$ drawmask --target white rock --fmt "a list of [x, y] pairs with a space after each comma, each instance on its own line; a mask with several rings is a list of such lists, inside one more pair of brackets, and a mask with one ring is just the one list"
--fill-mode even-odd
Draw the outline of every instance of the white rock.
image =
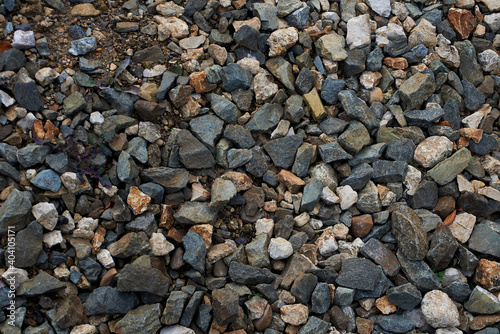
[[179, 42], [179, 46], [184, 49], [195, 49], [199, 47], [206, 42], [206, 37], [202, 35], [199, 36], [194, 36], [183, 39]]
[[170, 2], [163, 3], [156, 6], [156, 11], [160, 14], [166, 17], [176, 16], [177, 17], [181, 16], [184, 12], [184, 8], [176, 4], [172, 1], [168, 1]]
[[34, 48], [35, 46], [35, 39], [34, 32], [30, 30], [31, 31], [15, 30], [12, 45], [14, 48], [21, 49], [25, 49]]
[[99, 262], [102, 265], [107, 269], [113, 268], [115, 265], [115, 263], [111, 254], [109, 250], [105, 249], [100, 249], [96, 256], [96, 257]]
[[[354, 49], [363, 47], [370, 44], [371, 40], [370, 33], [371, 35], [370, 20], [370, 14], [365, 14], [363, 15], [357, 16], [350, 19], [347, 23], [347, 31], [346, 42], [350, 49]], [[389, 5], [389, 14], [390, 12], [390, 3]], [[375, 0], [380, 1], [382, 0]]]
[[384, 17], [389, 17], [391, 13], [391, 1], [389, 0], [367, 0], [367, 4], [370, 6], [373, 11], [380, 15]]
[[116, 186], [112, 185], [111, 188], [107, 188], [101, 184], [101, 182], [98, 183], [98, 188], [106, 195], [110, 197], [112, 197], [117, 194], [118, 189]]
[[464, 333], [460, 330], [456, 328], [451, 328], [451, 327], [449, 328], [441, 328], [436, 330], [435, 334], [461, 334]]
[[391, 5], [392, 13], [396, 16], [397, 16], [400, 21], [401, 22], [402, 22], [408, 17], [409, 13], [408, 9], [406, 7], [403, 2], [395, 2]]
[[339, 21], [340, 23], [340, 18], [338, 14], [335, 12], [325, 12], [321, 14], [321, 15], [324, 20], [332, 20], [336, 25]]
[[277, 127], [276, 128], [271, 134], [271, 139], [281, 138], [286, 136], [288, 132], [290, 125], [290, 121], [286, 120], [280, 120]]
[[381, 27], [376, 30], [376, 41], [378, 45], [383, 44], [378, 40], [384, 39], [385, 42], [390, 41], [395, 40], [402, 37], [406, 37], [403, 27], [400, 26], [394, 23], [390, 23], [386, 26]]
[[286, 259], [292, 255], [293, 253], [293, 247], [291, 243], [285, 239], [280, 237], [278, 238], [272, 238], [270, 241], [268, 249], [270, 257], [275, 260], [281, 260]]
[[168, 17], [166, 18], [158, 15], [154, 16], [154, 20], [159, 24], [158, 29], [159, 33], [161, 28], [168, 39], [168, 35], [169, 36], [179, 39], [189, 36], [189, 27], [186, 22], [179, 18], [175, 17]]
[[246, 70], [250, 72], [253, 76], [261, 72], [265, 72], [265, 70], [264, 69], [260, 67], [260, 64], [258, 60], [251, 58], [244, 58], [237, 61], [237, 63], [241, 68]]
[[500, 1], [496, 0], [479, 0], [482, 2], [487, 6], [488, 10], [492, 12], [496, 11], [500, 11]]
[[197, 334], [192, 329], [178, 325], [174, 325], [172, 326], [168, 326], [161, 329], [160, 334]]
[[340, 224], [335, 224], [333, 227], [334, 235], [336, 239], [346, 239], [348, 234], [349, 234], [349, 228], [345, 225], [342, 223], [338, 223]]
[[466, 192], [466, 191], [470, 192], [474, 192], [474, 188], [471, 182], [468, 181], [463, 175], [459, 174], [458, 176], [457, 174], [457, 180], [458, 188], [460, 192]]
[[25, 270], [20, 268], [12, 267], [14, 266], [9, 266], [9, 267], [1, 276], [4, 281], [7, 285], [8, 288], [13, 282], [13, 284], [16, 288], [17, 289], [20, 285], [28, 280], [28, 272]]
[[16, 101], [15, 99], [10, 96], [5, 92], [1, 90], [0, 91], [0, 100], [5, 107], [9, 107], [15, 103]]
[[272, 235], [274, 227], [274, 223], [273, 219], [269, 219], [263, 218], [262, 219], [258, 219], [255, 224], [255, 228], [256, 232], [255, 231], [256, 236], [262, 234], [266, 234], [270, 237], [272, 237]]
[[49, 67], [47, 67], [40, 69], [35, 75], [35, 79], [37, 80], [40, 85], [45, 86], [49, 85], [51, 83], [57, 78], [59, 77], [59, 73], [55, 70], [54, 69]]
[[168, 254], [176, 248], [173, 244], [166, 240], [165, 236], [161, 233], [153, 233], [150, 239], [150, 243], [152, 250], [152, 254], [155, 256], [164, 256]]
[[62, 233], [71, 233], [75, 228], [75, 223], [71, 213], [67, 210], [63, 212], [62, 216], [66, 218], [67, 219], [67, 223], [65, 224], [61, 224], [60, 228]]
[[139, 124], [138, 131], [138, 135], [146, 140], [151, 143], [153, 143], [157, 140], [161, 138], [161, 129], [160, 125], [152, 123], [153, 122], [140, 122]]
[[355, 257], [357, 257], [358, 254], [360, 249], [364, 246], [364, 242], [359, 238], [357, 238], [352, 242], [347, 242], [343, 240], [340, 240], [338, 244], [338, 249], [340, 253], [345, 254], [349, 254]]
[[403, 181], [403, 183], [407, 189], [407, 194], [411, 196], [414, 195], [415, 192], [422, 178], [422, 173], [416, 168], [410, 165], [408, 165], [408, 170], [405, 178]]
[[315, 230], [321, 229], [323, 226], [323, 222], [321, 220], [313, 218], [312, 217], [309, 221], [309, 225]]
[[308, 223], [310, 219], [310, 215], [306, 212], [304, 212], [294, 218], [295, 224], [295, 226], [300, 227], [301, 227]]
[[267, 40], [266, 44], [269, 45], [269, 56], [273, 57], [284, 54], [289, 48], [296, 44], [299, 38], [298, 33], [298, 29], [294, 27], [288, 27], [290, 28], [279, 29], [272, 32]]
[[321, 200], [327, 204], [331, 205], [332, 204], [340, 203], [340, 198], [336, 195], [334, 191], [333, 191], [328, 187], [324, 187], [322, 191], [321, 198]]
[[484, 187], [478, 190], [478, 193], [484, 196], [492, 199], [498, 202], [500, 202], [500, 191], [492, 187], [487, 186], [489, 187]]
[[338, 249], [338, 245], [336, 240], [335, 239], [335, 234], [333, 229], [332, 228], [328, 228], [321, 234], [315, 242], [321, 255], [324, 255], [335, 251]]
[[449, 228], [453, 235], [459, 242], [464, 243], [469, 239], [475, 225], [476, 220], [475, 216], [466, 212], [461, 212], [457, 214], [452, 224], [449, 225]]
[[446, 293], [438, 290], [433, 290], [426, 293], [421, 303], [422, 312], [428, 324], [435, 328], [454, 327], [459, 326], [460, 323], [459, 318], [459, 313], [454, 303]]
[[56, 245], [58, 244], [62, 244], [64, 241], [62, 234], [60, 230], [56, 230], [51, 232], [50, 232], [43, 235], [43, 241], [45, 245], [49, 248], [51, 248]]
[[77, 224], [77, 228], [86, 230], [95, 231], [98, 225], [98, 219], [94, 219], [89, 217], [85, 217], [81, 219], [80, 219]]
[[52, 231], [55, 227], [57, 223], [58, 219], [58, 214], [55, 205], [51, 203], [46, 202], [42, 202], [37, 204], [32, 207], [32, 212], [35, 218], [42, 226], [48, 230]]
[[66, 280], [69, 278], [71, 273], [70, 272], [66, 267], [56, 267], [54, 270], [54, 274], [52, 275], [58, 279], [65, 280]]
[[490, 28], [493, 32], [495, 32], [500, 29], [500, 13], [492, 13], [494, 14], [485, 15], [484, 17], [484, 21]]
[[252, 81], [252, 85], [254, 89], [255, 97], [257, 103], [263, 103], [272, 97], [277, 93], [278, 89], [278, 84], [274, 83], [272, 77], [269, 73], [265, 72], [261, 72], [256, 74]]
[[337, 188], [336, 190], [337, 194], [340, 199], [340, 205], [342, 210], [346, 210], [348, 209], [357, 202], [358, 198], [358, 196], [357, 192], [352, 189], [351, 186], [347, 185], [346, 186], [342, 186]]
[[426, 168], [431, 168], [446, 158], [451, 155], [453, 148], [453, 143], [447, 138], [443, 136], [431, 136], [419, 143], [415, 150], [414, 155], [414, 159], [422, 166]]
[[74, 326], [70, 334], [97, 334], [98, 332], [97, 328], [93, 325], [88, 324], [85, 324], [81, 325]]
[[90, 115], [90, 123], [95, 125], [103, 123], [105, 119], [103, 115], [100, 112], [96, 111], [97, 112], [92, 112]]
[[91, 187], [85, 175], [83, 175], [85, 182], [86, 183], [82, 183], [76, 174], [77, 173], [71, 172], [67, 172], [61, 175], [61, 180], [64, 186], [68, 191], [69, 192], [76, 195], [86, 191], [90, 191]]
[[145, 69], [143, 72], [143, 77], [150, 78], [159, 76], [163, 74], [166, 70], [166, 66], [164, 65], [158, 64], [159, 65], [155, 65], [153, 68], [149, 69]]
[[478, 57], [479, 64], [480, 64], [484, 71], [489, 72], [500, 69], [500, 57], [495, 51], [488, 49], [479, 54]]

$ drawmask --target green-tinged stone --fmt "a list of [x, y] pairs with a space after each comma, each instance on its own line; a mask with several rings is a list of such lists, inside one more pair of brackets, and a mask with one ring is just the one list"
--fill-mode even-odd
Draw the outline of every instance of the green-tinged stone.
[[348, 55], [345, 49], [345, 38], [339, 35], [334, 32], [330, 33], [330, 34], [323, 36], [315, 42], [316, 47], [319, 51], [321, 56], [326, 58], [332, 61], [341, 61], [346, 59]]
[[466, 148], [462, 148], [454, 154], [449, 158], [443, 161], [438, 164], [427, 173], [432, 179], [440, 185], [444, 185], [450, 182], [455, 179], [457, 175], [461, 173], [468, 165], [471, 159], [471, 155], [470, 151]]
[[311, 109], [311, 112], [313, 117], [316, 121], [320, 121], [322, 119], [326, 117], [327, 113], [325, 108], [322, 103], [316, 88], [314, 88], [308, 93], [303, 95], [304, 100], [305, 100]]

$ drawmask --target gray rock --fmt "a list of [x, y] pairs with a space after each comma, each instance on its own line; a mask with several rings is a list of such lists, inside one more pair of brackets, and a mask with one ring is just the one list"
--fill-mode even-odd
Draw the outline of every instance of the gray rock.
[[309, 69], [304, 67], [300, 70], [299, 74], [296, 79], [295, 84], [296, 92], [302, 95], [309, 93], [313, 86], [315, 81], [315, 77]]
[[309, 301], [318, 282], [318, 278], [314, 275], [310, 273], [306, 273], [301, 275], [297, 277], [291, 287], [290, 291], [295, 297], [297, 302], [303, 304], [307, 304]]
[[183, 256], [183, 260], [189, 264], [195, 269], [201, 273], [205, 273], [205, 261], [207, 252], [205, 244], [203, 238], [199, 234], [190, 231], [182, 239], [185, 251]]
[[243, 126], [236, 124], [238, 125], [229, 125], [225, 127], [224, 133], [224, 137], [229, 140], [239, 148], [248, 149], [252, 148], [256, 144], [249, 130]]
[[265, 154], [264, 150], [261, 146], [257, 146], [252, 149], [252, 156], [251, 160], [247, 163], [245, 167], [247, 172], [257, 177], [262, 177], [267, 171], [270, 164], [270, 158]]
[[442, 118], [445, 113], [444, 109], [438, 108], [430, 108], [432, 109], [420, 110], [408, 110], [403, 113], [407, 121], [410, 126], [427, 127], [438, 121]]
[[166, 305], [161, 318], [161, 323], [168, 325], [172, 325], [178, 323], [181, 317], [184, 306], [189, 297], [185, 292], [181, 291], [172, 291], [170, 295], [167, 300]]
[[297, 10], [290, 14], [285, 18], [289, 25], [298, 29], [302, 29], [303, 26], [307, 26], [309, 23], [309, 13], [310, 11], [309, 6], [303, 6], [303, 7]]
[[210, 100], [212, 108], [217, 115], [226, 122], [232, 124], [237, 123], [238, 118], [242, 115], [240, 111], [236, 106], [236, 105], [225, 98], [216, 94], [210, 94]]
[[343, 160], [347, 160], [352, 158], [352, 156], [344, 150], [342, 146], [337, 142], [337, 141], [321, 145], [318, 146], [319, 152], [322, 159], [326, 163], [330, 163], [336, 161]]
[[191, 120], [190, 125], [192, 133], [204, 144], [211, 150], [215, 149], [215, 145], [221, 134], [223, 129], [224, 122], [216, 116], [210, 115], [203, 115], [205, 116], [198, 117]]
[[208, 328], [210, 325], [212, 318], [211, 314], [210, 314], [212, 310], [212, 306], [204, 304], [201, 304], [198, 309], [198, 315], [197, 313], [196, 323], [200, 329], [206, 332], [207, 332]]
[[181, 207], [174, 215], [174, 219], [179, 223], [184, 225], [207, 224], [214, 224], [217, 218], [217, 210], [210, 205], [206, 203], [202, 202], [187, 202], [181, 206]]
[[339, 286], [335, 291], [335, 294], [333, 302], [336, 305], [343, 306], [347, 306], [351, 305], [354, 299], [355, 294], [356, 290]]
[[119, 157], [117, 167], [117, 176], [120, 181], [128, 183], [132, 182], [138, 176], [140, 172], [136, 164], [133, 159], [126, 151], [122, 151]]
[[88, 53], [97, 49], [97, 41], [95, 37], [84, 37], [84, 38], [72, 41], [71, 42], [71, 48], [69, 49], [69, 53], [74, 56], [78, 56], [87, 54]]
[[46, 162], [49, 167], [59, 173], [63, 173], [69, 171], [68, 165], [69, 163], [67, 154], [61, 152], [61, 153], [47, 155], [46, 158]]
[[26, 58], [23, 51], [16, 48], [12, 48], [5, 51], [0, 54], [0, 68], [4, 71], [12, 71], [17, 72], [26, 65]]
[[343, 72], [344, 76], [348, 78], [357, 75], [361, 73], [365, 70], [366, 59], [367, 57], [366, 53], [362, 50], [358, 49], [348, 50], [348, 55], [344, 62]]
[[[15, 262], [14, 267], [21, 268], [26, 268], [34, 266], [37, 262], [39, 256], [43, 249], [43, 229], [41, 225], [37, 222], [33, 221], [24, 229], [20, 231], [16, 234], [15, 253]], [[8, 254], [6, 252], [6, 259]]]
[[107, 314], [111, 315], [116, 314], [125, 314], [134, 308], [134, 296], [128, 293], [119, 291], [115, 288], [108, 286], [100, 287], [92, 291], [85, 303], [85, 308], [88, 314], [93, 315]]
[[373, 290], [378, 282], [379, 276], [379, 271], [376, 265], [367, 259], [357, 258], [350, 258], [343, 261], [342, 265], [342, 269], [340, 274], [336, 281], [337, 284], [341, 286], [356, 289], [369, 290]]
[[388, 300], [397, 306], [405, 310], [412, 310], [420, 303], [422, 299], [422, 295], [415, 285], [411, 283], [407, 283], [405, 284], [391, 288], [387, 292], [387, 296]]
[[198, 291], [194, 292], [186, 306], [180, 320], [180, 324], [183, 326], [189, 326], [192, 322], [200, 304], [203, 299], [204, 293], [201, 291]]
[[302, 178], [306, 176], [309, 169], [310, 164], [313, 157], [314, 153], [313, 145], [308, 143], [304, 143], [298, 148], [294, 163], [292, 167], [292, 172], [297, 176]]
[[261, 20], [261, 30], [271, 32], [277, 29], [279, 25], [278, 16], [278, 9], [274, 6], [269, 4], [263, 3], [255, 3], [253, 7], [253, 14]]
[[251, 73], [241, 67], [235, 63], [230, 63], [222, 69], [220, 75], [223, 85], [223, 89], [229, 92], [233, 91], [237, 89], [249, 89], [253, 78]]
[[415, 261], [409, 260], [399, 249], [396, 254], [397, 257], [400, 262], [403, 271], [408, 280], [416, 286], [421, 292], [425, 292], [433, 290], [438, 289], [440, 285], [440, 283], [434, 272], [432, 270], [424, 261], [420, 260]]
[[9, 164], [14, 165], [18, 163], [17, 154], [18, 149], [14, 146], [4, 143], [0, 143], [0, 156], [5, 159]]
[[450, 182], [455, 179], [457, 175], [463, 171], [468, 165], [471, 159], [471, 154], [469, 150], [464, 147], [457, 151], [450, 157], [439, 163], [430, 170], [428, 171], [427, 176], [431, 177], [435, 182], [442, 186]]
[[28, 145], [22, 148], [17, 151], [17, 159], [21, 165], [25, 168], [33, 167], [38, 164], [42, 164], [45, 160], [46, 157], [50, 151], [50, 146], [32, 144], [28, 144]]
[[432, 181], [423, 180], [417, 187], [411, 200], [411, 205], [413, 209], [420, 209], [420, 208], [432, 210], [436, 206], [438, 199], [438, 187], [436, 183]]
[[419, 108], [424, 101], [435, 91], [436, 85], [431, 74], [417, 73], [404, 82], [399, 88], [399, 94], [404, 108], [412, 110]]
[[291, 121], [295, 123], [298, 123], [303, 116], [305, 115], [303, 106], [303, 102], [304, 102], [302, 97], [298, 95], [292, 95], [286, 100], [284, 109], [286, 118]]
[[276, 167], [281, 168], [289, 168], [293, 164], [296, 152], [302, 143], [303, 139], [300, 135], [292, 135], [272, 140], [265, 144], [264, 148], [271, 158]]
[[260, 51], [259, 46], [259, 39], [261, 35], [258, 30], [248, 25], [243, 25], [239, 30], [235, 32], [234, 37], [235, 40], [239, 45], [254, 51]]
[[266, 103], [255, 112], [249, 122], [245, 126], [247, 130], [254, 131], [267, 131], [271, 129], [277, 125], [281, 119], [284, 112], [282, 107], [278, 104], [274, 104]]
[[484, 95], [471, 83], [465, 79], [461, 81], [464, 89], [464, 100], [465, 108], [471, 111], [474, 111], [478, 109], [485, 103], [486, 99]]
[[106, 117], [103, 124], [101, 125], [101, 129], [103, 134], [107, 134], [109, 139], [108, 142], [114, 137], [115, 133], [125, 129], [135, 123], [135, 119], [124, 115], [111, 115], [113, 116]]
[[45, 272], [41, 270], [41, 272], [31, 279], [21, 284], [17, 292], [19, 296], [33, 297], [62, 290], [66, 288], [66, 286], [56, 278]]
[[215, 319], [220, 326], [225, 326], [237, 319], [239, 312], [239, 296], [235, 291], [228, 287], [222, 289], [217, 289], [212, 292], [212, 296], [213, 300], [212, 303], [214, 314]]
[[387, 290], [393, 286], [392, 282], [386, 277], [382, 269], [378, 266], [376, 266], [378, 274], [378, 278], [375, 285], [374, 289], [370, 290], [366, 290], [356, 289], [354, 300], [358, 300], [364, 298], [378, 298], [384, 295]]
[[387, 183], [395, 182], [399, 182], [403, 181], [406, 176], [408, 169], [408, 163], [401, 161], [396, 161], [378, 160], [373, 163], [373, 174], [372, 179], [374, 182]]
[[160, 308], [160, 303], [155, 303], [157, 304], [143, 305], [138, 307], [130, 311], [120, 320], [116, 323], [115, 327], [118, 332], [125, 334], [132, 334], [141, 332], [141, 331], [149, 333], [156, 333], [161, 327], [159, 319], [161, 313]]
[[275, 275], [267, 268], [258, 268], [238, 262], [232, 261], [229, 266], [229, 275], [232, 281], [240, 284], [249, 285], [255, 285], [263, 283], [271, 283], [275, 279]]
[[414, 143], [411, 139], [405, 138], [400, 138], [402, 139], [397, 139], [390, 142], [387, 146], [385, 153], [386, 157], [393, 160], [398, 161], [403, 161], [408, 163], [412, 163], [414, 152], [416, 147]]
[[[130, 116], [134, 110], [134, 103], [140, 98], [135, 95], [117, 91], [116, 89], [108, 88], [101, 91], [105, 100], [110, 103], [112, 108], [117, 110], [117, 113], [120, 115]], [[119, 131], [116, 128], [115, 131]]]
[[472, 153], [479, 155], [485, 155], [489, 153], [490, 151], [495, 149], [498, 147], [499, 143], [495, 137], [491, 135], [484, 133], [483, 133], [482, 137], [479, 142], [480, 143], [475, 143], [474, 140], [469, 141], [469, 148]]
[[164, 297], [168, 294], [168, 290], [172, 284], [172, 280], [158, 269], [138, 264], [126, 264], [118, 276], [117, 285], [118, 291], [129, 292], [145, 292]]
[[266, 62], [266, 66], [271, 73], [289, 90], [293, 92], [295, 91], [294, 85], [295, 83], [295, 78], [292, 71], [292, 65], [282, 57], [275, 57], [270, 59]]
[[195, 169], [210, 168], [215, 165], [215, 161], [213, 156], [206, 146], [199, 141], [187, 130], [181, 130], [177, 136], [177, 144], [179, 147], [179, 154], [180, 160], [185, 167], [191, 169]]
[[244, 165], [249, 162], [252, 158], [253, 157], [252, 152], [251, 150], [245, 149], [230, 149], [227, 154], [228, 166], [231, 169], [233, 169]]
[[373, 145], [365, 147], [352, 158], [348, 162], [350, 166], [355, 166], [364, 163], [371, 163], [380, 159], [382, 156], [388, 144], [382, 143], [378, 143]]
[[256, 236], [252, 242], [248, 243], [245, 247], [245, 252], [246, 252], [249, 264], [255, 267], [263, 268], [269, 266], [270, 262], [269, 253], [268, 254], [269, 240], [267, 234], [261, 234]]
[[32, 208], [31, 197], [28, 193], [14, 189], [8, 196], [6, 200], [0, 208], [0, 234], [6, 235], [8, 231], [19, 231], [26, 227], [32, 218], [31, 209]]
[[14, 181], [19, 182], [20, 182], [20, 175], [18, 171], [8, 163], [3, 161], [1, 161], [0, 164], [0, 174], [4, 175], [13, 179]]
[[355, 121], [351, 121], [347, 129], [338, 137], [338, 141], [343, 148], [350, 153], [358, 153], [362, 148], [370, 143], [370, 136], [367, 130], [363, 124], [359, 122]]
[[44, 106], [44, 102], [40, 94], [34, 81], [27, 82], [19, 82], [15, 84], [13, 92], [14, 96], [20, 107], [24, 108], [31, 112], [38, 112], [43, 110]]
[[382, 67], [382, 64], [384, 57], [383, 49], [378, 46], [376, 46], [369, 54], [367, 58], [366, 66], [368, 71], [376, 72], [380, 71]]
[[[169, 71], [165, 71], [162, 76], [162, 79], [157, 91], [157, 101], [158, 103], [162, 102], [165, 98], [166, 94], [169, 92], [178, 76], [178, 74]], [[137, 63], [138, 62], [134, 60], [134, 62], [136, 62]]]
[[391, 314], [391, 315], [380, 316], [377, 322], [383, 329], [391, 332], [398, 333], [406, 333], [412, 331], [415, 327], [415, 325], [411, 318], [406, 315]]
[[329, 323], [318, 318], [314, 316], [311, 316], [305, 325], [301, 327], [297, 334], [326, 334], [328, 331], [330, 327]]
[[331, 295], [329, 287], [327, 283], [319, 282], [316, 286], [312, 294], [311, 299], [311, 310], [313, 313], [320, 314], [327, 312], [330, 307], [331, 303]]
[[157, 167], [152, 168], [144, 169], [141, 174], [141, 178], [142, 180], [156, 183], [164, 187], [166, 193], [173, 193], [181, 190], [185, 188], [188, 182], [188, 178], [189, 174], [185, 169], [179, 168]]
[[370, 165], [366, 163], [362, 163], [353, 168], [350, 175], [346, 178], [339, 184], [342, 186], [349, 185], [352, 189], [357, 191], [363, 189], [371, 178], [373, 173], [373, 169]]
[[304, 188], [303, 195], [301, 203], [300, 210], [308, 212], [313, 210], [318, 203], [321, 196], [322, 191], [323, 187], [322, 181], [314, 179], [308, 183]]
[[76, 91], [64, 99], [63, 104], [63, 109], [62, 111], [64, 115], [71, 116], [75, 114], [75, 113], [84, 109], [87, 103], [83, 96], [80, 92]]
[[455, 45], [459, 52], [460, 58], [460, 63], [459, 70], [461, 78], [466, 80], [475, 86], [480, 85], [484, 80], [484, 76], [480, 65], [477, 60], [476, 51], [474, 45], [467, 39], [462, 41], [456, 42]]
[[337, 134], [342, 132], [349, 123], [345, 121], [338, 118], [331, 117], [327, 117], [324, 121], [321, 122], [319, 126], [322, 131], [328, 135]]
[[386, 275], [393, 276], [398, 273], [400, 269], [400, 265], [398, 260], [392, 251], [390, 251], [388, 247], [377, 239], [371, 238], [363, 246], [360, 251], [364, 256], [373, 260], [376, 264], [380, 265]]
[[54, 172], [54, 171], [50, 169], [46, 169], [37, 174], [34, 178], [29, 181], [36, 186], [41, 189], [46, 190], [53, 192], [57, 192], [61, 186], [61, 180], [58, 174]]
[[374, 128], [378, 127], [379, 121], [375, 115], [366, 104], [366, 103], [356, 96], [356, 93], [352, 90], [344, 90], [338, 93], [338, 97], [340, 100], [345, 111], [348, 116], [361, 122], [370, 130]]
[[86, 258], [78, 262], [78, 267], [83, 273], [90, 283], [95, 283], [99, 280], [101, 271], [102, 269], [101, 265], [96, 261], [93, 259], [89, 257]]
[[409, 207], [405, 205], [401, 205], [397, 209], [393, 211], [391, 216], [392, 226], [392, 233], [398, 241], [399, 251], [403, 252], [409, 260], [422, 260], [426, 255], [429, 248], [426, 238], [426, 234], [423, 230], [423, 226], [421, 221], [417, 214]]
[[475, 225], [470, 238], [468, 246], [471, 249], [478, 252], [492, 255], [496, 257], [500, 257], [500, 224], [487, 220]]
[[127, 149], [124, 151], [126, 152], [131, 156], [135, 158], [140, 162], [143, 163], [147, 163], [148, 159], [147, 142], [146, 140], [140, 137], [134, 137], [133, 139], [129, 141]]
[[494, 314], [500, 312], [500, 302], [498, 298], [492, 293], [488, 291], [480, 286], [476, 286], [472, 292], [468, 301], [464, 305], [467, 310], [475, 314]]
[[158, 227], [155, 221], [154, 214], [148, 211], [138, 216], [133, 220], [125, 225], [126, 232], [145, 232], [150, 238], [155, 231], [156, 231]]

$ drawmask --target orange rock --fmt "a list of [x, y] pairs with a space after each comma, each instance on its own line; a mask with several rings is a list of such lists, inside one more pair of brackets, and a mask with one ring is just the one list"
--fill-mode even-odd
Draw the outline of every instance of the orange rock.
[[151, 197], [143, 193], [138, 187], [134, 186], [133, 185], [130, 189], [129, 194], [127, 198], [127, 203], [131, 206], [133, 210], [135, 215], [138, 215], [143, 213], [147, 210], [149, 205], [151, 201]]
[[383, 296], [383, 297], [378, 298], [375, 303], [375, 306], [379, 309], [382, 314], [387, 315], [393, 313], [397, 310], [397, 306], [390, 302], [387, 298], [387, 296]]
[[444, 224], [448, 226], [452, 224], [454, 222], [456, 215], [457, 211], [456, 210], [452, 210], [454, 211], [452, 212], [445, 218], [444, 223]]
[[286, 323], [290, 324], [294, 326], [298, 326], [306, 323], [308, 318], [308, 310], [307, 306], [300, 304], [294, 304], [290, 305], [286, 305], [280, 308], [281, 315], [281, 319]]
[[307, 257], [314, 265], [317, 265], [318, 262], [317, 257], [318, 246], [314, 244], [305, 244], [300, 248], [299, 253], [300, 253]]
[[45, 133], [45, 138], [50, 138], [51, 143], [55, 143], [60, 133], [60, 130], [49, 120], [48, 119], [45, 123], [44, 127]]
[[448, 18], [452, 26], [457, 33], [459, 39], [465, 39], [469, 37], [470, 33], [474, 30], [477, 25], [477, 22], [474, 16], [469, 10], [463, 9], [454, 8], [450, 8], [448, 12]]
[[469, 327], [473, 330], [480, 330], [484, 328], [492, 325], [500, 321], [500, 313], [496, 313], [498, 314], [487, 315], [483, 315], [475, 316], [471, 322]]
[[96, 253], [100, 250], [100, 246], [101, 246], [104, 240], [106, 233], [106, 229], [100, 225], [99, 225], [95, 231], [94, 232], [94, 236], [92, 242], [92, 254], [98, 254]]
[[468, 138], [464, 137], [460, 137], [457, 141], [457, 149], [468, 146], [469, 140]]
[[374, 326], [374, 323], [368, 319], [358, 317], [356, 318], [356, 322], [357, 332], [360, 334], [371, 334]]
[[167, 238], [172, 240], [178, 243], [180, 243], [182, 242], [182, 238], [186, 235], [187, 232], [185, 230], [181, 230], [174, 228], [170, 228], [167, 234]]
[[466, 128], [461, 128], [459, 131], [460, 135], [461, 135], [473, 140], [475, 143], [479, 143], [479, 142], [481, 139], [483, 134], [483, 130], [482, 129]]
[[305, 187], [305, 182], [300, 178], [291, 172], [283, 169], [284, 170], [281, 170], [277, 176], [278, 181], [287, 187], [292, 193], [297, 193], [304, 185]]
[[103, 276], [100, 282], [100, 287], [104, 286], [108, 286], [110, 285], [113, 278], [117, 273], [117, 270], [114, 268], [112, 268], [106, 272]]
[[36, 119], [34, 122], [33, 126], [33, 130], [36, 136], [40, 139], [45, 139], [45, 132], [43, 128], [43, 124], [41, 120]]
[[403, 57], [386, 57], [383, 62], [385, 65], [395, 69], [405, 69], [408, 67], [408, 63], [406, 59]]
[[255, 329], [259, 331], [263, 331], [270, 326], [271, 323], [273, 318], [272, 315], [272, 309], [270, 305], [268, 304], [265, 309], [262, 317], [258, 319], [253, 321]]
[[246, 174], [232, 171], [228, 171], [230, 172], [226, 172], [224, 175], [220, 176], [224, 179], [232, 181], [233, 183], [236, 187], [237, 191], [242, 191], [247, 190], [251, 187], [253, 182], [251, 178], [247, 175]]
[[474, 278], [474, 282], [480, 285], [484, 288], [490, 291], [496, 291], [500, 290], [500, 263], [494, 261], [490, 261], [486, 259], [482, 259], [479, 261], [479, 265], [476, 271]]
[[216, 88], [217, 84], [212, 84], [208, 82], [206, 72], [202, 71], [200, 72], [195, 72], [191, 73], [189, 77], [190, 79], [189, 84], [195, 89], [196, 93], [206, 93]]
[[0, 42], [0, 53], [1, 53], [8, 50], [12, 48], [12, 44], [8, 42]]

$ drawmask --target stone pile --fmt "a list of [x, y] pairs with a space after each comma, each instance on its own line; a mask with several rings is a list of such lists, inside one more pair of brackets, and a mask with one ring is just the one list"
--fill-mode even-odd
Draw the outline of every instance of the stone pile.
[[[190, 334], [197, 333], [329, 334], [334, 333], [500, 333], [500, 2], [496, 0], [339, 0], [233, 0], [115, 1], [5, 0], [0, 6], [0, 28], [6, 42], [0, 43], [0, 276], [0, 332], [29, 334], [132, 333]], [[10, 277], [15, 277], [15, 322], [10, 319]], [[5, 236], [15, 231], [15, 247], [10, 249]]]

